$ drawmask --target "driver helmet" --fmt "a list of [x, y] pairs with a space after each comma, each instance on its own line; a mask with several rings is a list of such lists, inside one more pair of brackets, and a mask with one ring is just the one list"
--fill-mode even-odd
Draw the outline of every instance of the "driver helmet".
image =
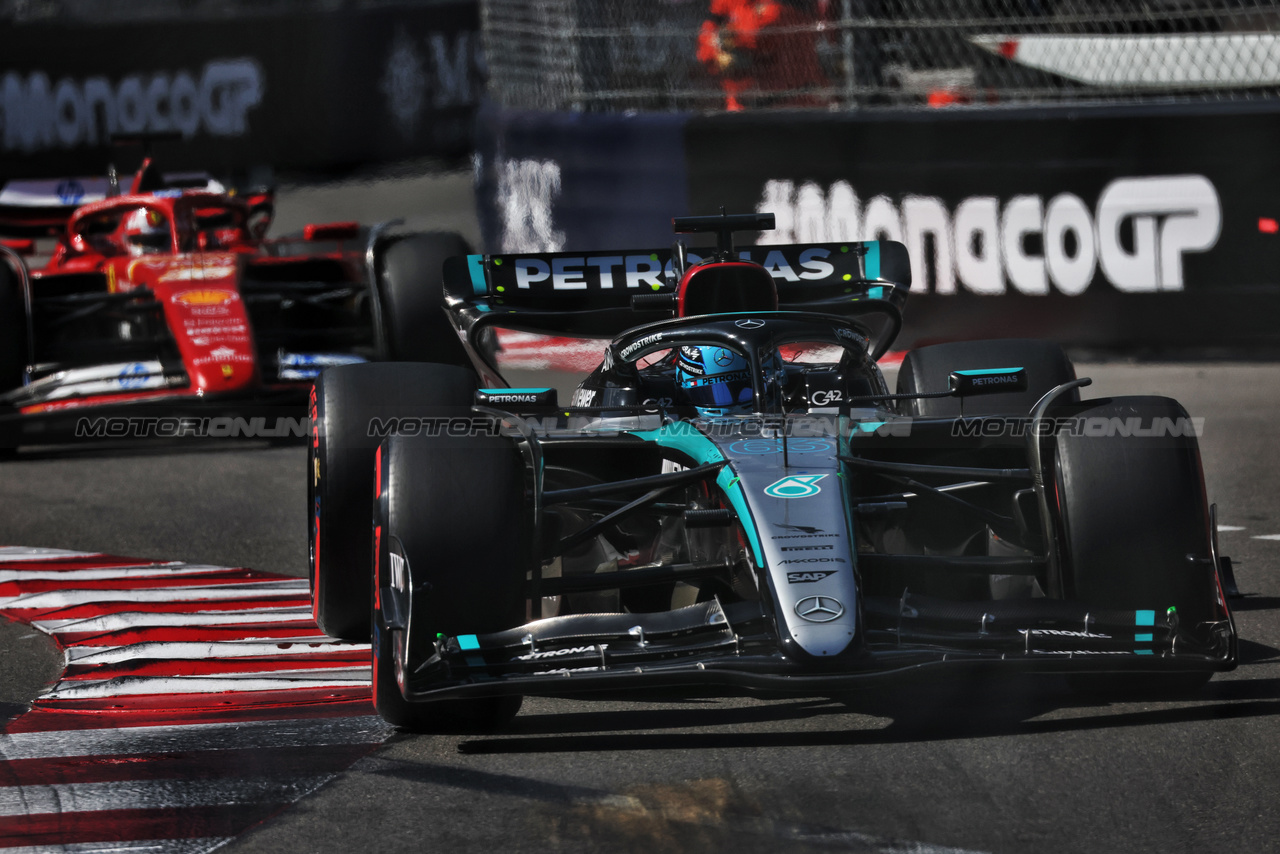
[[685, 398], [703, 416], [713, 417], [751, 412], [754, 395], [750, 366], [744, 357], [726, 348], [715, 346], [681, 346], [676, 361], [676, 378]]
[[169, 248], [169, 235], [166, 218], [161, 212], [148, 208], [138, 208], [126, 217], [124, 228], [124, 235], [130, 254], [134, 256], [163, 252]]

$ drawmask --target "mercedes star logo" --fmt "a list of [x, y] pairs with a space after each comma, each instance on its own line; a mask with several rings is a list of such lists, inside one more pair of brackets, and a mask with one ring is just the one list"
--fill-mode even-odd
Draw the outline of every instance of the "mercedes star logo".
[[729, 351], [725, 349], [718, 349], [714, 356], [714, 361], [717, 365], [722, 367], [730, 365], [733, 361], [733, 354]]
[[800, 600], [795, 607], [796, 614], [802, 618], [809, 621], [823, 623], [835, 620], [842, 616], [846, 610], [840, 601], [828, 596], [811, 596]]
[[763, 320], [755, 319], [744, 319], [736, 322], [735, 325], [740, 328], [747, 329], [756, 329], [761, 327], [766, 324]]

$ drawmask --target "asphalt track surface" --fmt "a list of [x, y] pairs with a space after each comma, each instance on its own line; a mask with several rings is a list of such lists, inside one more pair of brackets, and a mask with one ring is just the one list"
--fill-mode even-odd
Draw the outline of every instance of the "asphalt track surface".
[[[941, 852], [1280, 851], [1280, 499], [1280, 365], [1264, 363], [1079, 364], [1078, 373], [1096, 380], [1090, 394], [1169, 394], [1205, 420], [1201, 442], [1209, 496], [1218, 503], [1222, 550], [1234, 558], [1244, 599], [1235, 601], [1242, 665], [1191, 696], [1117, 701], [1075, 695], [1057, 680], [963, 684], [893, 696], [871, 714], [826, 699], [653, 701], [532, 699], [507, 731], [492, 736], [396, 736], [322, 789], [220, 850], [231, 852], [470, 851], [796, 851]], [[86, 446], [24, 453], [0, 466], [0, 544], [55, 547], [239, 566], [303, 576], [306, 561], [304, 448], [212, 440], [198, 445]], [[15, 712], [58, 672], [47, 639], [23, 626], [0, 626], [0, 711]]]

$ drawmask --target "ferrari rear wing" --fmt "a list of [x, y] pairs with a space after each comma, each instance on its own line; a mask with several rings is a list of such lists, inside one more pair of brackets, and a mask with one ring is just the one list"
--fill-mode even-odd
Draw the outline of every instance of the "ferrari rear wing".
[[82, 177], [42, 180], [25, 180], [9, 181], [0, 187], [0, 236], [15, 237], [39, 237], [59, 234], [80, 205], [104, 199], [108, 196], [109, 183], [107, 177]]
[[[611, 338], [630, 328], [672, 316], [672, 299], [676, 286], [672, 248], [599, 252], [475, 255], [447, 259], [443, 269], [446, 304], [455, 325], [464, 333], [478, 322], [526, 331], [586, 338]], [[822, 311], [839, 315], [865, 312], [867, 302], [883, 302], [900, 311], [912, 281], [906, 247], [894, 241], [845, 242], [754, 246], [736, 250], [737, 257], [762, 264], [775, 277], [781, 311]], [[687, 254], [689, 265], [702, 260], [694, 249]]]

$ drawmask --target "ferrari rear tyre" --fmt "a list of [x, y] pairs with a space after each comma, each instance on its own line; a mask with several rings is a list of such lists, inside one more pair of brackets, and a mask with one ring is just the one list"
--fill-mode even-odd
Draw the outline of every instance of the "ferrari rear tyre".
[[[946, 392], [949, 388], [949, 376], [952, 371], [1012, 367], [1025, 368], [1029, 385], [1025, 391], [972, 397], [964, 399], [945, 397], [902, 401], [903, 414], [915, 417], [946, 417], [990, 415], [1026, 415], [1045, 393], [1055, 387], [1076, 378], [1073, 365], [1060, 346], [1052, 342], [1033, 339], [999, 339], [948, 343], [922, 347], [909, 352], [903, 362], [897, 377], [897, 394]], [[1078, 392], [1074, 389], [1058, 400], [1063, 403], [1079, 401]]]
[[[456, 438], [438, 435], [388, 438], [379, 452], [377, 480], [381, 489], [375, 514], [374, 540], [378, 544], [375, 577], [378, 587], [373, 606], [373, 657], [374, 703], [380, 715], [393, 725], [417, 731], [490, 730], [503, 726], [517, 713], [522, 699], [516, 696], [415, 703], [404, 700], [396, 650], [414, 667], [431, 656], [438, 633], [449, 636], [494, 632], [522, 624], [526, 615], [525, 580], [532, 563], [531, 520], [525, 504], [524, 465], [513, 442], [503, 437], [479, 435]], [[402, 598], [410, 607], [402, 628], [390, 625], [386, 604], [392, 596], [393, 571], [404, 573]]]
[[472, 250], [459, 234], [444, 232], [433, 232], [404, 237], [390, 244], [384, 251], [381, 259], [379, 280], [383, 333], [389, 359], [397, 361], [416, 361], [467, 366], [471, 364], [463, 345], [444, 312], [443, 267], [446, 258], [468, 255]]
[[[1198, 444], [1185, 409], [1174, 400], [1160, 397], [1120, 397], [1087, 402], [1058, 412], [1084, 428], [1059, 432], [1055, 440], [1054, 474], [1063, 541], [1059, 544], [1067, 596], [1097, 609], [1164, 612], [1173, 607], [1185, 631], [1215, 618], [1217, 587], [1211, 563], [1211, 534]], [[1080, 683], [1090, 688], [1140, 685], [1144, 688], [1189, 688], [1208, 680], [1210, 673], [1179, 673], [1151, 678], [1087, 679]]]
[[453, 413], [470, 407], [477, 381], [471, 372], [451, 365], [383, 363], [371, 363], [331, 368], [323, 372], [313, 387], [310, 412], [312, 427], [307, 466], [311, 590], [314, 616], [321, 629], [333, 637], [362, 641], [368, 639], [373, 546], [369, 520], [374, 493], [374, 455], [384, 435], [402, 419]]

